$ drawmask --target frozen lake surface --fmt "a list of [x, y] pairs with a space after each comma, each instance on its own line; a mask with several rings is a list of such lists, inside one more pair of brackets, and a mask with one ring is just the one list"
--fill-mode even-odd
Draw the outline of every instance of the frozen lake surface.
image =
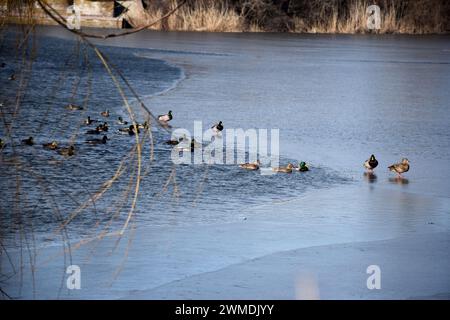
[[[317, 288], [318, 298], [388, 298], [447, 297], [450, 290], [449, 258], [450, 226], [450, 174], [448, 168], [450, 157], [450, 37], [293, 35], [277, 34], [227, 34], [142, 32], [128, 37], [101, 42], [102, 50], [121, 70], [155, 115], [174, 112], [173, 127], [193, 130], [194, 121], [202, 120], [205, 130], [220, 119], [227, 128], [278, 128], [280, 132], [280, 162], [305, 160], [312, 168], [307, 174], [265, 176], [244, 171], [233, 165], [176, 165], [177, 189], [171, 184], [164, 194], [160, 190], [173, 171], [169, 156], [170, 148], [162, 143], [171, 136], [162, 130], [154, 131], [156, 163], [149, 164], [151, 173], [143, 179], [135, 217], [132, 226], [120, 242], [112, 235], [98, 241], [93, 237], [110, 219], [112, 209], [128, 186], [127, 174], [95, 206], [72, 221], [67, 227], [70, 240], [94, 239], [72, 249], [70, 257], [60, 252], [61, 236], [54, 231], [60, 221], [51, 215], [53, 208], [49, 200], [42, 201], [42, 189], [36, 187], [35, 177], [23, 173], [22, 204], [27, 214], [26, 233], [32, 228], [38, 250], [33, 294], [33, 283], [26, 255], [23, 282], [18, 275], [7, 281], [6, 289], [16, 298], [209, 298], [299, 298], [298, 281], [306, 276]], [[44, 28], [27, 96], [17, 121], [16, 140], [32, 134], [41, 143], [54, 139], [68, 141], [73, 138], [80, 151], [74, 158], [63, 162], [38, 148], [23, 149], [22, 160], [56, 184], [53, 192], [56, 198], [85, 197], [114, 172], [121, 159], [132, 146], [132, 138], [111, 134], [108, 146], [84, 147], [84, 126], [75, 137], [71, 125], [83, 121], [81, 115], [61, 109], [72, 98], [71, 81], [77, 80], [75, 70], [57, 93], [50, 91], [75, 43], [71, 37], [55, 28]], [[93, 70], [91, 82], [96, 86], [85, 115], [96, 116], [107, 107], [115, 118], [126, 115], [119, 96], [104, 70], [88, 52]], [[1, 169], [2, 199], [2, 232], [16, 265], [20, 264], [20, 228], [10, 221], [13, 213], [15, 182], [10, 172]], [[399, 278], [375, 294], [364, 286], [368, 264], [379, 264], [386, 276]], [[83, 276], [83, 290], [70, 291], [64, 287], [64, 265], [80, 264]], [[411, 160], [411, 169], [404, 180], [393, 179], [386, 167], [403, 157]], [[0, 57], [10, 68], [14, 69], [13, 39], [5, 38]], [[373, 152], [380, 163], [373, 178], [364, 177], [362, 164]], [[402, 275], [409, 262], [420, 266], [412, 271], [432, 278], [415, 284]], [[16, 88], [7, 79], [8, 71], [3, 70], [1, 99], [7, 101]], [[88, 87], [89, 72], [81, 73], [80, 87], [73, 99], [81, 102]], [[289, 285], [284, 292], [269, 274], [277, 269]], [[78, 204], [60, 200], [60, 212], [66, 218]], [[122, 209], [109, 230], [114, 231], [123, 224], [128, 210]], [[333, 279], [333, 266], [338, 264], [346, 286]], [[212, 283], [206, 273], [219, 271], [216, 279], [224, 279], [225, 283]], [[294, 261], [283, 263], [282, 251], [291, 252]], [[44, 105], [62, 112], [43, 116]], [[318, 257], [310, 260], [311, 251], [315, 247], [320, 247]], [[404, 257], [391, 260], [388, 256], [407, 252]], [[2, 268], [10, 268], [8, 261], [2, 257]], [[429, 247], [433, 257], [413, 252], [427, 252]], [[2, 156], [7, 160], [9, 149], [4, 149]], [[243, 269], [254, 275], [245, 279]], [[383, 251], [391, 243], [394, 249]], [[258, 295], [262, 291], [273, 294]]]

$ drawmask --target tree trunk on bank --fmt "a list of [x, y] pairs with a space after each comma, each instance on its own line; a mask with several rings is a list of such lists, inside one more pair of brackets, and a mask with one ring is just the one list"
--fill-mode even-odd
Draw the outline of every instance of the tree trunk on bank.
[[135, 28], [144, 26], [150, 23], [150, 19], [143, 5], [142, 0], [131, 0], [127, 1], [119, 1], [127, 10], [124, 17], [128, 22], [131, 26]]

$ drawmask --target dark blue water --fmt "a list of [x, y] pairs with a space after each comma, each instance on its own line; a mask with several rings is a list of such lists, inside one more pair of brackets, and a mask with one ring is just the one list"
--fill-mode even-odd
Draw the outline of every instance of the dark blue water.
[[[16, 54], [16, 33], [8, 33], [2, 44], [0, 59], [7, 66], [1, 70], [1, 91], [0, 100], [4, 105], [0, 135], [9, 145], [3, 149], [0, 174], [2, 194], [1, 219], [3, 237], [7, 239], [32, 239], [38, 243], [64, 239], [76, 239], [95, 236], [99, 233], [120, 230], [127, 219], [134, 197], [138, 164], [135, 138], [120, 134], [116, 131], [123, 126], [116, 123], [119, 115], [127, 121], [131, 119], [117, 88], [98, 58], [92, 50], [78, 41], [39, 36], [31, 67], [20, 74], [22, 59]], [[173, 165], [170, 156], [171, 147], [163, 143], [170, 138], [171, 130], [155, 127], [151, 131], [153, 142], [147, 134], [142, 150], [140, 191], [132, 218], [139, 226], [222, 222], [238, 220], [241, 211], [249, 206], [298, 196], [308, 190], [327, 187], [348, 182], [352, 179], [339, 174], [333, 169], [318, 165], [311, 172], [302, 174], [263, 176], [258, 172], [248, 172], [235, 165]], [[153, 57], [155, 50], [102, 46], [101, 51], [129, 80], [133, 88], [146, 102], [148, 108], [152, 111], [152, 97], [174, 88], [186, 77], [183, 68]], [[86, 145], [85, 139], [102, 137], [84, 134], [96, 125], [87, 126], [82, 123], [87, 116], [106, 122], [111, 126], [106, 134], [110, 139], [106, 145]], [[133, 116], [141, 123], [149, 117], [139, 106], [131, 92], [116, 73], [121, 87], [133, 108]], [[41, 145], [55, 140], [63, 147], [74, 145], [77, 154], [67, 159], [53, 151], [43, 149]], [[200, 59], [205, 56], [216, 58], [221, 54], [198, 51], [173, 51], [156, 50], [158, 54], [163, 53], [195, 56]], [[19, 107], [15, 109], [15, 98], [21, 83], [26, 83], [25, 95], [21, 96]], [[29, 136], [34, 136], [35, 146], [24, 146], [20, 141]], [[85, 108], [79, 111], [66, 110], [69, 102]], [[282, 164], [298, 161], [281, 155]], [[175, 117], [173, 129], [177, 128], [178, 110], [174, 108]], [[108, 109], [111, 114], [109, 118], [102, 117], [100, 113]], [[203, 120], [184, 116], [184, 122]], [[7, 79], [13, 72], [17, 75], [15, 82]], [[11, 128], [9, 138], [7, 128]], [[120, 176], [113, 178], [118, 171]]]

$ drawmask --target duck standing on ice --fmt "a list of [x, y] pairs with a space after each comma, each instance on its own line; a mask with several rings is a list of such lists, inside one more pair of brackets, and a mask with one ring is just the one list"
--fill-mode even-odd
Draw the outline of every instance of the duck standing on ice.
[[364, 166], [368, 171], [368, 172], [372, 173], [374, 169], [378, 166], [378, 162], [374, 155], [372, 154], [369, 159], [364, 162]]
[[402, 175], [401, 174], [409, 171], [410, 165], [409, 166], [409, 161], [407, 158], [403, 158], [401, 162], [399, 163], [394, 164], [388, 167], [389, 170], [393, 172], [397, 173], [398, 177], [402, 179]]

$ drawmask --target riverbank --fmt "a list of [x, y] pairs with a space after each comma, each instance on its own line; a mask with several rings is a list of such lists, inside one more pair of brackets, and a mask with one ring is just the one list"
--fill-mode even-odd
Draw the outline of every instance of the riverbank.
[[[365, 1], [245, 1], [234, 0], [222, 1], [198, 0], [184, 3], [180, 0], [174, 0], [163, 3], [147, 2], [148, 1], [123, 1], [93, 4], [89, 1], [75, 1], [75, 6], [79, 9], [81, 27], [112, 28], [140, 27], [147, 26], [150, 30], [167, 31], [228, 32], [267, 32], [341, 34], [448, 34], [450, 30], [450, 23], [447, 18], [450, 13], [450, 4], [439, 0], [401, 1], [378, 1], [376, 6], [369, 9], [372, 3]], [[56, 24], [39, 6], [30, 5], [29, 7], [9, 8], [0, 11], [0, 22], [12, 23]], [[67, 19], [68, 0], [47, 1], [62, 16]], [[167, 16], [174, 8], [179, 8], [172, 14]]]

